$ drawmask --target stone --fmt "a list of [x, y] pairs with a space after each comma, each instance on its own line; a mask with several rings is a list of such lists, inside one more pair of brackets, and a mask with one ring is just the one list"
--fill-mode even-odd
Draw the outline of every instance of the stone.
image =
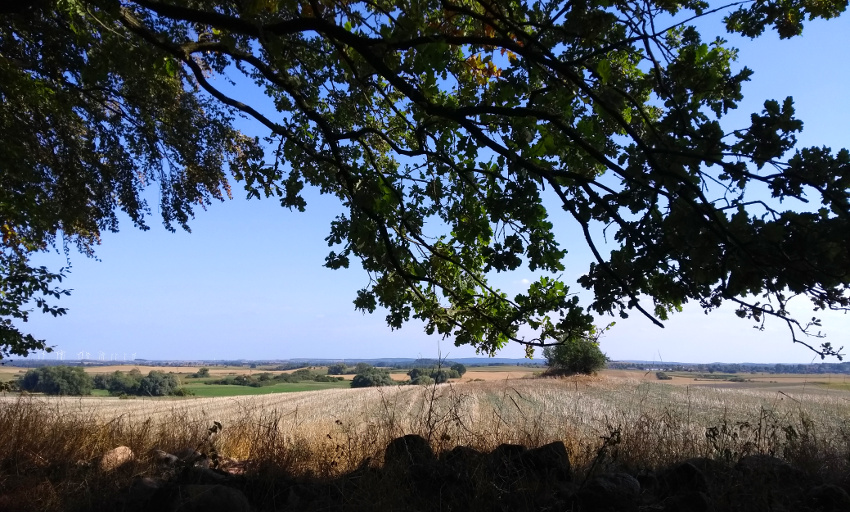
[[176, 465], [181, 459], [175, 455], [166, 452], [162, 450], [157, 449], [152, 451], [152, 456], [155, 461], [160, 464], [167, 465]]
[[209, 468], [196, 466], [186, 468], [182, 473], [180, 480], [187, 483], [200, 484], [215, 484], [222, 483], [228, 480], [230, 476], [229, 474], [223, 472], [219, 472]]
[[659, 478], [663, 493], [668, 496], [692, 492], [706, 492], [708, 489], [708, 481], [704, 473], [691, 462], [686, 461], [679, 464], [675, 465], [660, 473]]
[[411, 434], [392, 440], [388, 445], [385, 451], [384, 462], [385, 465], [402, 465], [408, 467], [430, 465], [436, 461], [436, 457], [428, 441], [418, 435]]
[[626, 473], [616, 472], [599, 475], [594, 478], [576, 494], [582, 510], [591, 510], [599, 512], [629, 512], [638, 510], [638, 502], [641, 489], [640, 484], [636, 478]]
[[134, 455], [131, 449], [126, 446], [119, 446], [107, 452], [100, 458], [99, 467], [103, 472], [110, 472], [127, 463], [133, 459]]
[[240, 490], [223, 485], [183, 485], [161, 490], [150, 508], [151, 512], [154, 510], [168, 512], [251, 512], [252, 508], [248, 500]]
[[805, 500], [808, 505], [818, 512], [845, 512], [850, 510], [850, 496], [843, 488], [830, 484], [824, 484], [812, 488], [807, 491], [805, 495]]
[[458, 446], [450, 450], [441, 454], [440, 460], [442, 467], [440, 471], [443, 477], [449, 480], [463, 481], [467, 481], [471, 480], [472, 476], [481, 464], [484, 455], [480, 452], [472, 448], [464, 446]]
[[203, 458], [203, 454], [191, 447], [187, 447], [177, 452], [175, 452], [175, 456], [181, 461], [191, 463], [193, 463]]
[[806, 484], [808, 479], [805, 473], [789, 464], [781, 459], [767, 455], [750, 455], [741, 458], [735, 468], [744, 478], [752, 484], [774, 486], [789, 491], [801, 489]]
[[523, 452], [519, 456], [519, 462], [521, 466], [539, 478], [544, 479], [551, 479], [559, 481], [569, 481], [571, 474], [571, 467], [568, 453], [564, 444], [562, 441], [556, 441], [540, 447]]
[[662, 502], [664, 512], [713, 512], [714, 508], [710, 500], [706, 494], [702, 492], [690, 492], [670, 497]]

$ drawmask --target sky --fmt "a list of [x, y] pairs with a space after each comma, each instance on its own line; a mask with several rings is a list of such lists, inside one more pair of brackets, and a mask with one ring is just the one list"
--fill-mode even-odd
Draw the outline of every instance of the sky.
[[[420, 323], [411, 322], [396, 332], [387, 327], [381, 310], [367, 316], [353, 310], [355, 291], [367, 284], [367, 277], [354, 260], [350, 269], [332, 271], [321, 266], [329, 249], [324, 241], [332, 218], [342, 211], [337, 201], [308, 190], [306, 213], [290, 212], [273, 200], [244, 200], [236, 184], [234, 199], [198, 212], [190, 225], [193, 233], [166, 231], [159, 221], [154, 192], [148, 232], [137, 231], [126, 220], [119, 233], [105, 233], [94, 260], [71, 251], [69, 275], [63, 284], [74, 292], [58, 304], [69, 309], [68, 315], [56, 318], [35, 313], [23, 328], [64, 353], [64, 359], [174, 359], [243, 359], [427, 357], [474, 357], [475, 349], [455, 346], [451, 340], [425, 334]], [[798, 117], [806, 123], [799, 144], [847, 148], [850, 131], [850, 96], [845, 89], [850, 77], [850, 15], [827, 22], [809, 22], [802, 37], [782, 41], [772, 32], [752, 41], [718, 33], [740, 49], [739, 62], [756, 72], [744, 89], [745, 99], [729, 124], [745, 126], [750, 113], [759, 111], [764, 100], [794, 96]], [[807, 363], [820, 360], [806, 348], [792, 343], [786, 325], [773, 321], [760, 331], [725, 307], [708, 315], [691, 304], [659, 328], [638, 314], [626, 319], [599, 317], [598, 323], [618, 322], [601, 340], [601, 348], [611, 359], [692, 362]], [[569, 250], [563, 279], [587, 302], [588, 295], [574, 281], [588, 267], [589, 255], [583, 244], [570, 244], [577, 234], [566, 218], [553, 211], [552, 218], [559, 241]], [[827, 341], [850, 348], [850, 317], [826, 312], [816, 315], [823, 320]], [[522, 291], [532, 275], [527, 269], [496, 277], [495, 281], [509, 296]], [[63, 253], [40, 254], [35, 261], [55, 269], [68, 264]], [[514, 343], [496, 354], [500, 357], [524, 357], [524, 349]], [[793, 310], [802, 318], [812, 317], [811, 307], [801, 300]]]

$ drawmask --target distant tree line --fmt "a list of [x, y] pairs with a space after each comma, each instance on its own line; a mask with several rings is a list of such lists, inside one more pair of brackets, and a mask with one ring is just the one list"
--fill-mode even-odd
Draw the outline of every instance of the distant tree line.
[[710, 374], [716, 373], [731, 374], [741, 373], [748, 374], [752, 373], [789, 374], [810, 374], [829, 373], [850, 374], [850, 362], [806, 364], [768, 364], [746, 363], [720, 363], [700, 364], [652, 362], [634, 362], [610, 361], [606, 364], [609, 369], [642, 370], [656, 370]]
[[[410, 379], [407, 383], [423, 385], [444, 383], [453, 378], [460, 378], [466, 371], [464, 364], [456, 363], [448, 367], [441, 367], [439, 361], [429, 360], [437, 362], [435, 366], [424, 368], [419, 367], [410, 369], [407, 374]], [[359, 370], [352, 380], [351, 387], [355, 388], [362, 387], [373, 387], [405, 384], [394, 380], [387, 369], [374, 367], [365, 363], [358, 363], [355, 369]]]
[[74, 367], [57, 365], [55, 366], [44, 366], [27, 371], [19, 380], [18, 386], [22, 391], [41, 393], [53, 395], [90, 395], [93, 388], [93, 381], [91, 376], [85, 372], [82, 367]]
[[93, 389], [107, 390], [111, 395], [160, 396], [185, 395], [185, 391], [180, 388], [179, 382], [174, 374], [154, 371], [143, 377], [137, 368], [125, 373], [118, 371], [111, 374], [99, 374], [92, 377], [81, 367], [59, 365], [55, 366], [44, 366], [27, 371], [18, 382], [18, 388], [24, 391], [56, 395], [90, 395]]
[[94, 376], [93, 381], [94, 388], [106, 390], [113, 396], [184, 396], [190, 394], [187, 390], [182, 389], [176, 374], [153, 370], [144, 377], [138, 369], [133, 369], [128, 372], [115, 371], [111, 374], [99, 374]]
[[301, 368], [291, 373], [274, 374], [268, 373], [261, 373], [254, 375], [242, 375], [228, 376], [218, 379], [206, 381], [205, 384], [216, 385], [234, 385], [256, 387], [260, 387], [269, 386], [282, 383], [298, 383], [307, 381], [320, 382], [335, 382], [345, 380], [341, 377], [336, 377], [315, 372], [305, 368]]

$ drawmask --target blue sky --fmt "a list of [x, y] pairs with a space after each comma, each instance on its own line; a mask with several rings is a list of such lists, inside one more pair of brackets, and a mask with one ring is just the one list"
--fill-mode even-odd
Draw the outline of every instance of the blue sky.
[[[354, 311], [351, 300], [368, 279], [356, 261], [349, 270], [332, 271], [323, 267], [329, 222], [342, 209], [334, 199], [307, 192], [307, 213], [289, 212], [273, 200], [245, 201], [235, 185], [236, 199], [199, 211], [191, 225], [193, 233], [168, 233], [159, 222], [154, 192], [150, 232], [137, 231], [126, 221], [120, 233], [105, 233], [96, 260], [71, 253], [72, 270], [64, 284], [75, 291], [61, 302], [70, 314], [57, 318], [34, 314], [24, 328], [65, 352], [65, 359], [76, 358], [81, 350], [96, 359], [100, 354], [157, 359], [223, 359], [419, 357], [466, 357], [476, 355], [470, 347], [455, 347], [452, 340], [426, 335], [415, 321], [398, 331], [389, 330], [380, 311], [368, 316]], [[845, 86], [850, 80], [850, 15], [837, 20], [809, 23], [803, 37], [782, 41], [772, 32], [752, 41], [721, 34], [740, 49], [739, 63], [756, 71], [744, 90], [745, 99], [729, 126], [745, 126], [751, 112], [759, 111], [764, 100], [794, 96], [798, 117], [805, 122], [800, 144], [847, 148], [850, 131], [850, 97]], [[811, 362], [814, 354], [799, 345], [793, 345], [784, 324], [769, 322], [762, 333], [724, 308], [707, 316], [697, 307], [687, 307], [660, 329], [636, 314], [627, 320], [600, 318], [601, 323], [617, 320], [617, 324], [602, 340], [602, 348], [611, 358], [698, 362]], [[559, 239], [570, 252], [563, 277], [575, 292], [580, 290], [574, 279], [587, 268], [588, 254], [582, 245], [570, 245], [576, 233], [565, 217], [552, 213]], [[850, 347], [850, 320], [846, 315], [821, 313], [829, 342]], [[523, 290], [523, 280], [534, 278], [527, 270], [497, 277], [497, 283], [510, 295]], [[36, 262], [55, 268], [66, 265], [63, 254], [41, 255]], [[523, 348], [513, 345], [498, 354], [503, 357], [523, 357]], [[803, 319], [813, 315], [802, 300], [795, 309]]]

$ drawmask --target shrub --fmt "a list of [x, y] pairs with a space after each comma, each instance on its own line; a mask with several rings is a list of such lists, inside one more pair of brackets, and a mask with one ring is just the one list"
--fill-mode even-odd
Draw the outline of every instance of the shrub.
[[327, 371], [328, 375], [342, 375], [346, 373], [347, 369], [346, 365], [342, 363], [338, 363], [329, 366]]
[[656, 372], [656, 378], [659, 380], [672, 380], [672, 377], [665, 373], [666, 372], [658, 371], [660, 372]]
[[393, 385], [395, 383], [390, 376], [388, 371], [371, 367], [362, 373], [358, 373], [353, 379], [351, 383], [351, 388], [366, 387], [373, 387]]
[[89, 395], [93, 387], [93, 380], [91, 376], [85, 373], [84, 369], [80, 367], [61, 366], [45, 366], [27, 371], [19, 383], [20, 389], [31, 392], [37, 392], [54, 395]]
[[435, 383], [434, 379], [427, 375], [421, 375], [411, 381], [411, 384], [418, 385], [430, 385]]
[[460, 363], [456, 363], [452, 365], [451, 365], [450, 369], [458, 373], [458, 378], [463, 376], [466, 372], [467, 371], [466, 366]]

